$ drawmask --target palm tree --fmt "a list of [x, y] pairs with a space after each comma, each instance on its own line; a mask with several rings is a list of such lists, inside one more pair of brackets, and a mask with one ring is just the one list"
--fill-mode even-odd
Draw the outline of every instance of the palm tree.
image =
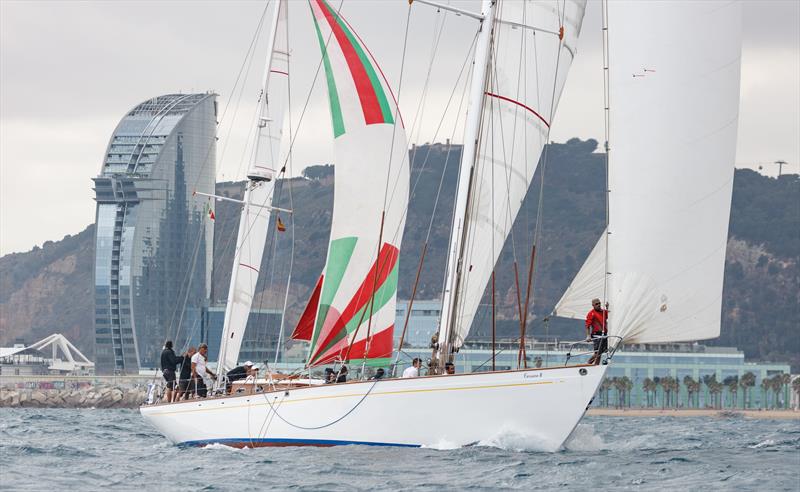
[[739, 380], [738, 376], [729, 376], [724, 379], [723, 384], [728, 387], [728, 389], [731, 401], [731, 407], [735, 409], [737, 406], [738, 398], [738, 394]]
[[608, 408], [609, 404], [609, 391], [612, 386], [612, 381], [607, 377], [605, 377], [602, 382], [600, 386], [601, 396], [601, 403]]
[[663, 409], [670, 405], [672, 400], [671, 398], [674, 387], [675, 381], [673, 377], [668, 376], [660, 379], [660, 384], [664, 392], [664, 398], [662, 401], [662, 409]]
[[679, 405], [679, 399], [680, 381], [676, 378], [671, 378], [672, 380], [672, 391], [674, 392], [673, 401], [673, 405], [676, 409]]
[[769, 409], [768, 401], [769, 395], [769, 391], [768, 391], [771, 386], [770, 380], [766, 378], [763, 378], [760, 385], [762, 390], [762, 395], [764, 396], [762, 405], [764, 409]]
[[643, 380], [642, 387], [645, 393], [646, 397], [646, 405], [648, 408], [652, 407], [653, 402], [651, 398], [651, 392], [656, 392], [656, 386], [653, 380], [648, 377]]
[[664, 377], [659, 379], [659, 384], [661, 387], [663, 392], [662, 405], [662, 410], [665, 409], [668, 404], [669, 396], [669, 389], [672, 383], [669, 381], [669, 377]]
[[717, 381], [716, 374], [703, 376], [703, 381], [707, 387], [709, 392], [711, 396], [711, 404], [712, 408], [721, 408], [721, 395], [723, 384]]
[[625, 399], [625, 384], [623, 380], [624, 377], [616, 377], [612, 379], [612, 383], [617, 392], [617, 408], [623, 408]]
[[785, 373], [781, 375], [782, 387], [785, 389], [783, 390], [784, 396], [784, 401], [785, 403], [784, 408], [788, 409], [790, 405], [791, 399], [789, 393], [789, 389], [791, 382], [791, 374]]
[[793, 391], [798, 394], [798, 398], [800, 401], [800, 377], [796, 377], [791, 383]]
[[773, 401], [773, 408], [779, 408], [780, 402], [780, 397], [784, 386], [782, 374], [777, 374], [770, 379], [772, 389], [774, 394]]
[[623, 403], [627, 402], [627, 406], [630, 407], [630, 391], [633, 387], [633, 382], [628, 376], [623, 376], [621, 379], [622, 384], [624, 393]]
[[754, 387], [756, 379], [755, 374], [749, 371], [741, 376], [739, 383], [743, 391], [743, 402], [744, 408], [749, 408], [750, 404], [750, 400], [749, 398], [750, 392], [750, 388]]
[[687, 407], [692, 407], [692, 397], [694, 393], [694, 388], [695, 380], [691, 376], [687, 375], [683, 379], [683, 383], [687, 390]]

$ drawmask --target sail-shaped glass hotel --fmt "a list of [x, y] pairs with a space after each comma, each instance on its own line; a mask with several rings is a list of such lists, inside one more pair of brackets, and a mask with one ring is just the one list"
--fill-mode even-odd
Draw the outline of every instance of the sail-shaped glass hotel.
[[216, 121], [216, 94], [165, 94], [141, 103], [126, 114], [113, 132], [99, 176], [94, 179], [95, 198], [97, 203], [94, 281], [95, 311], [95, 353], [97, 374], [136, 374], [140, 367], [157, 367], [164, 339], [174, 338], [179, 349], [186, 340], [199, 339], [204, 311], [209, 302], [212, 262], [214, 224], [210, 217], [208, 200], [191, 195], [195, 191], [213, 194], [215, 181]]

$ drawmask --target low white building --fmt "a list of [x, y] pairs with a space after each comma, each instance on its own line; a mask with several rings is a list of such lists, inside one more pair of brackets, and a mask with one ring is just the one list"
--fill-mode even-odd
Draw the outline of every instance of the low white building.
[[0, 347], [0, 376], [37, 376], [58, 374], [59, 375], [87, 375], [94, 374], [94, 364], [61, 334], [53, 334], [29, 346], [22, 344], [16, 344], [12, 347]]

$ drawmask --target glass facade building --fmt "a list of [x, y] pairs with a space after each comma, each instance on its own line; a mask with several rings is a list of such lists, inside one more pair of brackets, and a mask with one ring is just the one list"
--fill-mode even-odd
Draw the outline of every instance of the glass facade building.
[[[255, 363], [261, 363], [265, 361], [273, 361], [278, 343], [282, 312], [278, 309], [253, 308], [250, 312], [238, 359], [242, 363], [249, 360]], [[209, 307], [207, 321], [204, 326], [203, 341], [208, 344], [208, 362], [217, 362], [218, 358], [224, 322], [225, 305]]]
[[441, 311], [442, 301], [438, 299], [431, 300], [415, 300], [410, 313], [411, 317], [407, 320], [408, 301], [397, 300], [396, 319], [394, 333], [394, 345], [398, 348], [404, 325], [406, 329], [403, 347], [429, 347], [432, 335], [438, 331], [439, 321]]
[[207, 199], [193, 196], [194, 191], [213, 193], [215, 185], [216, 133], [216, 94], [199, 94], [173, 94], [155, 97], [138, 105], [124, 116], [114, 131], [107, 149], [99, 176], [94, 179], [95, 199], [97, 203], [94, 278], [94, 315], [96, 372], [100, 374], [137, 374], [140, 368], [157, 367], [165, 339], [174, 339], [178, 348], [190, 339], [199, 338], [210, 295], [214, 225], [209, 213], [210, 204]]

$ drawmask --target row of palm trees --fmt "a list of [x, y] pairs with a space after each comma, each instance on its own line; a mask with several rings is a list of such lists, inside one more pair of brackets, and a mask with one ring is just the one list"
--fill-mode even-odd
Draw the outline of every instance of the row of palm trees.
[[[736, 409], [740, 406], [739, 391], [742, 393], [741, 408], [751, 408], [753, 390], [756, 385], [756, 376], [751, 372], [747, 372], [740, 376], [728, 376], [722, 381], [718, 381], [716, 375], [706, 375], [697, 380], [687, 375], [682, 380], [669, 376], [665, 377], [645, 378], [642, 382], [642, 389], [645, 396], [643, 404], [646, 407], [677, 408], [684, 405], [690, 408], [701, 408], [701, 395], [705, 386], [704, 407], [719, 409], [727, 408]], [[800, 395], [800, 377], [792, 381], [790, 374], [779, 374], [769, 378], [763, 378], [760, 385], [761, 393], [759, 408], [770, 409], [790, 407], [792, 399], [788, 397], [790, 385], [792, 391]], [[599, 389], [599, 402], [601, 406], [631, 407], [631, 391], [635, 385], [628, 376], [604, 378]], [[685, 399], [681, 401], [681, 386], [685, 392]], [[611, 401], [611, 389], [614, 389], [614, 402]]]

